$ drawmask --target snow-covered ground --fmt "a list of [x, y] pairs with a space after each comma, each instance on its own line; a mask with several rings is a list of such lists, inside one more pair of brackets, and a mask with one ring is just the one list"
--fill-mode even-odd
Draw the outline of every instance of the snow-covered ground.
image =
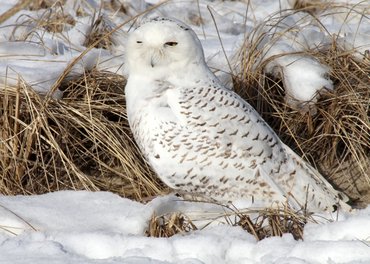
[[201, 230], [176, 235], [169, 238], [159, 238], [147, 237], [143, 234], [148, 226], [148, 222], [153, 213], [160, 214], [179, 210], [199, 215], [206, 214], [207, 206], [197, 206], [187, 202], [179, 201], [175, 196], [159, 197], [145, 205], [106, 192], [65, 191], [36, 196], [0, 197], [0, 263], [18, 264], [29, 263], [38, 264], [77, 263], [81, 264], [104, 263], [180, 263], [193, 264], [204, 263], [279, 263], [292, 264], [315, 263], [370, 263], [370, 208], [358, 212], [352, 215], [343, 216], [339, 221], [323, 224], [307, 224], [304, 231], [304, 241], [297, 241], [289, 234], [279, 237], [273, 237], [257, 242], [254, 237], [239, 227], [215, 223]]
[[[350, 215], [341, 215], [338, 221], [306, 224], [303, 241], [295, 241], [291, 235], [269, 238], [258, 242], [241, 228], [215, 222], [204, 229], [168, 238], [149, 238], [145, 236], [145, 230], [153, 213], [160, 214], [179, 211], [185, 212], [196, 219], [207, 211], [216, 209], [198, 203], [194, 204], [178, 201], [172, 196], [157, 198], [145, 205], [125, 199], [109, 193], [69, 192], [60, 192], [38, 196], [0, 197], [0, 263], [83, 263], [293, 263], [370, 263], [370, 208], [354, 212]], [[362, 14], [370, 14], [370, 1], [335, 1], [351, 7], [333, 7], [316, 15], [319, 22], [307, 13], [281, 12], [294, 6], [293, 0], [251, 0], [249, 6], [243, 1], [172, 0], [145, 16], [171, 16], [182, 20], [193, 28], [202, 42], [208, 62], [225, 84], [229, 84], [229, 72], [237, 74], [240, 69], [238, 55], [246, 40], [261, 52], [256, 63], [266, 62], [265, 71], [281, 76], [288, 96], [303, 101], [314, 98], [316, 91], [324, 88], [333, 89], [332, 81], [327, 77], [330, 69], [312, 57], [296, 54], [306, 49], [327, 49], [333, 39], [358, 60], [368, 59], [370, 47], [370, 19]], [[46, 10], [22, 10], [0, 25], [0, 84], [15, 85], [22, 79], [39, 92], [48, 92], [67, 66], [86, 50], [84, 43], [101, 5], [99, 0], [67, 0], [63, 7], [56, 5], [53, 12], [62, 12], [71, 16], [75, 23], [65, 25], [61, 32], [49, 32], [35, 21], [52, 14]], [[133, 23], [128, 23], [114, 34], [114, 46], [109, 50], [93, 48], [76, 63], [67, 78], [71, 78], [97, 65], [98, 69], [125, 74], [123, 56], [126, 33]], [[123, 23], [133, 16], [160, 2], [156, 0], [129, 0], [125, 2], [126, 14], [107, 8], [101, 10], [104, 18], [112, 28]], [[12, 7], [18, 0], [0, 2], [0, 14]], [[200, 227], [203, 221], [197, 221]]]

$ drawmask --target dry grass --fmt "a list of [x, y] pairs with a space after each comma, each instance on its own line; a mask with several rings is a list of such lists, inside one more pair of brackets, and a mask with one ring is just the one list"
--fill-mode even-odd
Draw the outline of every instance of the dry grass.
[[[233, 226], [239, 226], [258, 240], [273, 236], [282, 236], [283, 234], [290, 233], [297, 240], [302, 240], [304, 226], [309, 222], [316, 223], [316, 220], [310, 215], [305, 214], [301, 212], [297, 212], [287, 207], [275, 208], [270, 208], [240, 211], [229, 207], [225, 208], [229, 213], [227, 213], [209, 216], [209, 220], [207, 220], [207, 212], [202, 217], [202, 222], [209, 222], [209, 224], [217, 220], [217, 225], [220, 222]], [[189, 216], [176, 212], [158, 216], [154, 214], [149, 222], [146, 232], [146, 235], [152, 237], [170, 237], [177, 234], [182, 234], [199, 229], [196, 224]]]
[[[245, 213], [241, 212], [236, 212], [236, 214], [239, 218], [235, 225], [241, 226], [245, 230], [249, 233], [253, 235], [257, 240], [261, 240], [268, 237], [275, 236], [281, 236], [284, 234], [289, 233], [293, 236], [295, 240], [303, 240], [303, 230], [305, 225], [309, 222], [315, 222], [315, 220], [308, 215], [303, 214], [300, 212], [296, 212], [288, 208], [267, 208], [262, 210], [257, 211], [252, 214], [252, 212]], [[257, 216], [251, 219], [251, 215], [254, 215], [257, 214]]]
[[65, 28], [68, 27], [74, 26], [76, 22], [73, 17], [69, 14], [66, 14], [63, 9], [61, 5], [55, 5], [55, 7], [47, 10], [43, 13], [41, 18], [36, 20], [36, 27], [40, 27], [44, 28], [47, 32], [58, 33], [65, 31]]
[[104, 9], [112, 11], [116, 13], [127, 14], [129, 14], [130, 4], [129, 2], [117, 0], [109, 0], [111, 1], [106, 1], [101, 3]]
[[192, 222], [187, 216], [181, 213], [171, 213], [173, 214], [159, 216], [153, 215], [149, 222], [148, 228], [145, 232], [147, 236], [152, 237], [170, 237], [176, 234], [183, 234], [192, 231], [197, 230], [196, 226]]
[[0, 15], [0, 24], [2, 23], [21, 10], [25, 8], [30, 4], [32, 0], [20, 0], [18, 3], [11, 8], [5, 12], [1, 14]]
[[247, 49], [253, 51], [243, 53], [241, 58], [243, 70], [240, 76], [234, 76], [235, 90], [252, 105], [253, 105], [284, 142], [307, 160], [315, 165], [327, 178], [330, 182], [340, 190], [344, 191], [357, 205], [362, 206], [370, 203], [370, 123], [369, 119], [370, 95], [370, 61], [365, 59], [361, 63], [354, 60], [350, 53], [340, 50], [333, 39], [333, 46], [325, 52], [311, 51], [304, 53], [312, 55], [332, 69], [330, 74], [334, 84], [334, 91], [322, 92], [321, 97], [316, 105], [316, 114], [304, 113], [289, 107], [284, 101], [285, 94], [282, 80], [265, 74], [264, 67], [268, 61], [262, 63], [252, 70], [259, 55], [259, 50], [251, 48], [256, 43], [250, 43]]
[[[17, 41], [29, 41], [33, 42], [36, 38], [41, 45], [43, 42], [43, 33], [39, 32], [57, 33], [61, 33], [66, 31], [73, 27], [76, 23], [76, 22], [72, 15], [65, 11], [63, 5], [65, 1], [31, 1], [31, 3], [28, 2], [28, 9], [33, 10], [40, 10], [38, 14], [33, 16], [29, 15], [22, 15], [18, 17], [18, 21], [13, 30], [13, 35], [8, 37], [10, 40]], [[15, 34], [19, 32], [18, 31], [23, 33], [19, 34]]]
[[62, 101], [45, 100], [37, 95], [24, 84], [20, 84], [17, 90], [11, 87], [0, 90], [0, 109], [1, 113], [0, 124], [1, 141], [0, 148], [0, 168], [2, 172], [1, 176], [0, 192], [6, 194], [26, 194], [41, 193], [66, 189], [109, 190], [139, 201], [149, 196], [157, 195], [164, 189], [154, 176], [147, 164], [143, 162], [138, 150], [132, 140], [125, 113], [125, 101], [123, 91], [125, 80], [120, 76], [109, 73], [92, 72], [83, 76], [79, 79], [65, 85], [65, 96]]
[[93, 18], [90, 32], [89, 32], [83, 45], [87, 47], [91, 47], [92, 46], [96, 48], [110, 49], [109, 48], [113, 42], [110, 34], [107, 34], [112, 31], [114, 27], [110, 22], [110, 21], [100, 14], [96, 14], [97, 18]]
[[51, 8], [55, 6], [62, 6], [65, 4], [66, 0], [32, 0], [28, 8], [31, 10], [35, 10], [46, 9]]

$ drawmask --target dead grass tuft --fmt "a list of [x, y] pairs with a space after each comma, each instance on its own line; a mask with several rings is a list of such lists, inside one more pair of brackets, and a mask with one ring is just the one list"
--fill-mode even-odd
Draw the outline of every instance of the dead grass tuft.
[[29, 5], [28, 9], [33, 10], [47, 9], [57, 5], [62, 6], [66, 3], [66, 0], [33, 0]]
[[130, 4], [130, 3], [117, 0], [109, 0], [111, 1], [102, 2], [103, 9], [106, 9], [112, 11], [116, 13], [129, 14]]
[[315, 220], [309, 216], [305, 215], [300, 212], [296, 212], [291, 209], [287, 208], [266, 208], [258, 211], [245, 213], [246, 212], [235, 212], [239, 219], [234, 225], [240, 226], [249, 233], [253, 235], [257, 240], [261, 240], [268, 237], [275, 236], [281, 236], [284, 234], [289, 233], [293, 236], [295, 240], [303, 240], [303, 230], [305, 225], [309, 222], [315, 222]]
[[44, 12], [44, 14], [37, 21], [37, 27], [41, 27], [45, 29], [46, 31], [54, 33], [59, 33], [65, 31], [65, 27], [68, 26], [74, 26], [76, 22], [73, 17], [69, 14], [65, 14], [63, 9], [61, 8], [53, 8], [55, 9], [50, 9]]
[[65, 95], [62, 101], [45, 100], [35, 93], [24, 83], [20, 83], [19, 87], [6, 87], [0, 90], [0, 170], [3, 172], [0, 177], [0, 192], [4, 194], [34, 194], [66, 189], [109, 190], [139, 201], [149, 196], [160, 194], [165, 189], [142, 159], [140, 154], [132, 139], [125, 112], [124, 86], [125, 82], [124, 78], [118, 75], [93, 71], [65, 85]]
[[27, 15], [23, 15], [19, 16], [19, 22], [14, 27], [12, 36], [10, 36], [10, 40], [22, 41], [26, 41], [28, 40], [35, 41], [36, 38], [40, 43], [43, 43], [42, 34], [39, 33], [45, 31], [51, 33], [61, 33], [67, 31], [74, 26], [76, 22], [72, 15], [65, 11], [61, 3], [57, 1], [49, 8], [41, 10], [38, 15], [34, 16]]
[[153, 215], [150, 220], [148, 228], [145, 233], [149, 237], [170, 237], [176, 234], [181, 234], [196, 230], [198, 229], [196, 227], [188, 217], [181, 213], [171, 213], [173, 214], [159, 216]]
[[333, 3], [323, 1], [319, 0], [296, 0], [293, 8], [296, 10], [303, 11], [313, 14], [331, 7], [333, 6]]
[[252, 105], [253, 105], [284, 142], [307, 160], [316, 165], [332, 184], [344, 192], [360, 207], [370, 203], [370, 126], [369, 117], [370, 95], [370, 64], [368, 60], [357, 62], [346, 52], [342, 51], [334, 44], [330, 50], [320, 53], [321, 52], [306, 51], [331, 67], [331, 78], [334, 82], [334, 91], [323, 93], [316, 106], [318, 114], [301, 113], [291, 108], [284, 103], [284, 89], [282, 80], [264, 74], [262, 64], [255, 70], [251, 70], [258, 56], [258, 50], [243, 54], [242, 60], [243, 66], [243, 71], [241, 75], [235, 78], [235, 90]]
[[107, 34], [112, 31], [114, 27], [110, 21], [104, 16], [100, 14], [97, 14], [97, 17], [92, 19], [92, 23], [90, 27], [91, 28], [86, 37], [85, 41], [83, 45], [87, 47], [91, 47], [92, 44], [94, 48], [98, 48], [109, 49], [112, 44], [111, 34]]

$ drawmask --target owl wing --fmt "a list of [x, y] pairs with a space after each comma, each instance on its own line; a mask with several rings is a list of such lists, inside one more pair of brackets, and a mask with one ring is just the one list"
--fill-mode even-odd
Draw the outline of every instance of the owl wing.
[[255, 110], [255, 109], [234, 92], [225, 88], [216, 82], [216, 83], [200, 85], [196, 87], [170, 90], [168, 92], [168, 103], [174, 115], [183, 128], [193, 131], [197, 131], [201, 135], [218, 144], [220, 150], [230, 151], [234, 151], [247, 158], [251, 163], [262, 164], [273, 158], [283, 160], [285, 159], [282, 143], [276, 134]]
[[[169, 91], [168, 96], [168, 103], [182, 129], [189, 130], [189, 135], [194, 135], [195, 143], [209, 142], [203, 147], [217, 147], [218, 156], [228, 162], [242, 163], [251, 170], [246, 172], [252, 180], [258, 181], [263, 190], [272, 190], [274, 199], [282, 201], [287, 200], [296, 208], [302, 208], [308, 199], [314, 204], [309, 208], [316, 211], [318, 207], [327, 210], [339, 202], [338, 193], [317, 171], [307, 164], [301, 158], [282, 142], [275, 133], [255, 110], [239, 96], [232, 91], [225, 88], [217, 83], [199, 85], [195, 87]], [[307, 197], [305, 193], [311, 190], [312, 197]]]
[[[257, 200], [264, 197], [266, 193], [273, 200], [284, 200], [285, 192], [271, 177], [266, 177], [267, 173], [259, 173], [262, 169], [271, 173], [276, 170], [286, 158], [280, 140], [272, 130], [252, 107], [236, 94], [215, 82], [211, 84], [199, 84], [195, 87], [174, 88], [169, 85], [163, 96], [161, 106], [166, 108], [166, 115], [156, 116], [154, 122], [158, 128], [158, 133], [154, 133], [154, 138], [165, 138], [156, 144], [157, 148], [152, 154], [151, 163], [159, 175], [170, 175], [185, 179], [191, 178], [193, 182], [197, 182], [198, 174], [202, 175], [201, 179], [208, 182], [208, 177], [213, 179], [209, 181], [214, 183], [214, 188], [222, 188], [222, 182], [229, 193], [235, 192], [234, 197], [253, 196]], [[168, 180], [167, 184], [172, 187], [184, 187], [181, 185], [176, 186]], [[165, 156], [154, 154], [162, 152]], [[167, 162], [171, 158], [174, 162]], [[196, 183], [202, 186], [202, 182]], [[220, 187], [216, 184], [220, 182]]]

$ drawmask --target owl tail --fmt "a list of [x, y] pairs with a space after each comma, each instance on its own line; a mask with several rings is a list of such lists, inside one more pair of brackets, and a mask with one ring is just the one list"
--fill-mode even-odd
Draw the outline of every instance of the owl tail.
[[321, 210], [334, 212], [338, 209], [347, 212], [353, 211], [352, 210], [351, 206], [347, 204], [349, 198], [343, 193], [334, 189], [332, 185], [314, 168], [306, 162], [298, 155], [292, 150], [288, 146], [284, 145], [286, 152], [291, 159], [295, 166], [297, 170], [295, 184], [298, 188], [292, 186], [292, 199], [294, 199], [294, 194], [298, 191], [297, 195], [302, 196], [302, 186], [306, 185], [307, 195], [307, 202], [306, 206], [309, 211], [311, 210], [314, 211]]

